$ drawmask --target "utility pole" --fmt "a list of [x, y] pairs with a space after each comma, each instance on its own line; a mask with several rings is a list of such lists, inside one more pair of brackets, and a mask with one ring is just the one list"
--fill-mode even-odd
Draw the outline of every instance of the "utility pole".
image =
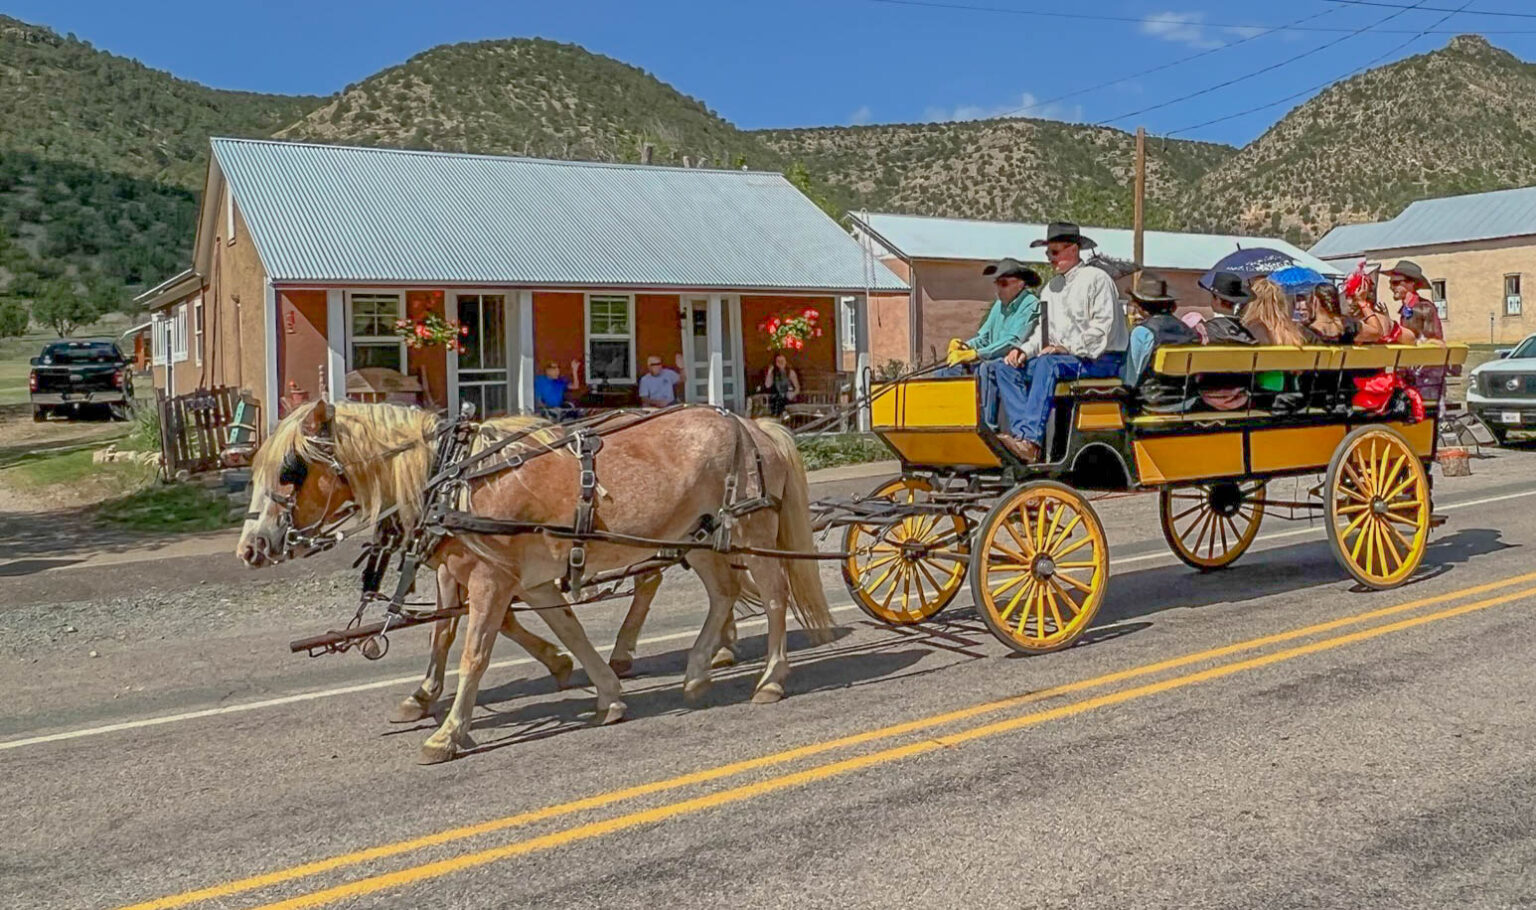
[[1144, 252], [1144, 212], [1146, 160], [1145, 155], [1145, 128], [1138, 126], [1136, 133], [1135, 154], [1135, 168], [1133, 218], [1133, 257], [1136, 266], [1133, 281], [1140, 281]]

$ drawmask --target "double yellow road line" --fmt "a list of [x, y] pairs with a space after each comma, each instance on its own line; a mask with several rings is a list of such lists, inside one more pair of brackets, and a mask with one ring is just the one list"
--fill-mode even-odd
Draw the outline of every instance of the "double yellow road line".
[[[1535, 596], [1536, 585], [1430, 612], [1010, 717], [620, 815], [340, 884], [257, 907], [251, 910], [299, 910], [406, 886], [517, 856], [543, 851], [833, 778], [860, 770], [1183, 688]], [[232, 896], [362, 864], [783, 765], [827, 753], [949, 726], [984, 715], [1100, 688], [1332, 632], [1413, 611], [1536, 581], [1534, 572], [1158, 662], [746, 760], [420, 837], [396, 842], [132, 905], [121, 910], [168, 910]]]

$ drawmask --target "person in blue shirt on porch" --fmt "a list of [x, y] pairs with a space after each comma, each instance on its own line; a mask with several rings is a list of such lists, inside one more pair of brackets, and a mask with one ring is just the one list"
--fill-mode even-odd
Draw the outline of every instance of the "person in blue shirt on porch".
[[1004, 356], [1033, 331], [1039, 312], [1039, 300], [1032, 291], [1041, 285], [1040, 276], [1020, 262], [1010, 257], [987, 265], [983, 272], [984, 277], [992, 277], [997, 296], [975, 336], [966, 340], [952, 339], [949, 345], [946, 367], [934, 374], [943, 377], [962, 376], [974, 371], [978, 376], [983, 422], [995, 428], [998, 420], [998, 399], [995, 366]]
[[1096, 246], [1092, 240], [1082, 235], [1076, 224], [1055, 221], [1048, 226], [1046, 239], [1033, 242], [1032, 247], [1045, 246], [1055, 274], [1041, 294], [1041, 316], [1029, 338], [1010, 350], [996, 369], [1000, 396], [1009, 420], [1009, 431], [996, 439], [1024, 464], [1035, 463], [1042, 458], [1046, 427], [1054, 405], [1054, 390], [1058, 381], [1119, 377], [1129, 340], [1126, 316], [1113, 280], [1106, 271], [1083, 262], [1082, 251]]
[[569, 382], [560, 376], [559, 365], [552, 360], [545, 364], [544, 374], [534, 377], [534, 394], [538, 416], [551, 420], [562, 421], [579, 416], [579, 410], [566, 401], [568, 388], [579, 388], [579, 382], [577, 378], [578, 362], [572, 361], [572, 377]]

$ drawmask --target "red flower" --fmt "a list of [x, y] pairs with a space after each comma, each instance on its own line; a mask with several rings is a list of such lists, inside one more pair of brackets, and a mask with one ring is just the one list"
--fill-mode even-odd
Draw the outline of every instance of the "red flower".
[[469, 326], [459, 326], [458, 333], [462, 336], [469, 336]]
[[802, 315], [808, 319], [813, 319], [817, 316], [817, 311], [810, 308], [808, 308], [803, 311]]

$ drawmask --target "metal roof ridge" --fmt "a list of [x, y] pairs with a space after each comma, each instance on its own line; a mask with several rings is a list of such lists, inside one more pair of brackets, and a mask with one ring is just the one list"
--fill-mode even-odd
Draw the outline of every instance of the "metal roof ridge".
[[695, 173], [769, 176], [783, 177], [782, 172], [769, 170], [722, 168], [705, 168], [621, 162], [604, 162], [467, 152], [459, 152], [370, 146], [348, 145], [280, 139], [215, 136], [210, 138], [210, 144], [251, 145], [321, 149], [429, 157], [474, 159], [546, 165], [652, 171], [671, 171]]

